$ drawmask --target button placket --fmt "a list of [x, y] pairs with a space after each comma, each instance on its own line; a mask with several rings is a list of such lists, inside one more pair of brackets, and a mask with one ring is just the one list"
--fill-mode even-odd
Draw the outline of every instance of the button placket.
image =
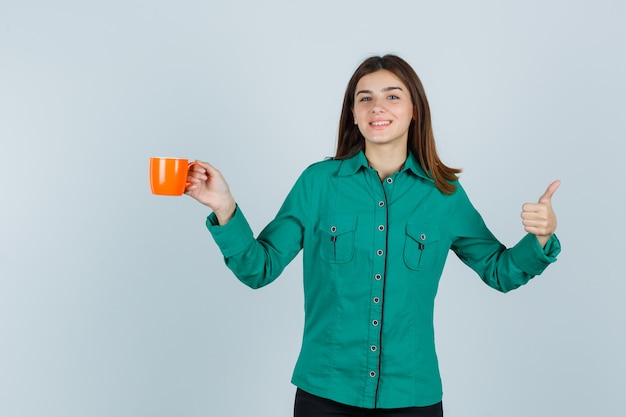
[[374, 396], [378, 387], [380, 364], [383, 309], [383, 295], [385, 280], [385, 270], [387, 239], [388, 235], [387, 218], [387, 210], [388, 202], [385, 190], [390, 184], [386, 178], [382, 183], [378, 197], [373, 202], [376, 206], [374, 213], [373, 223], [370, 227], [374, 228], [373, 245], [374, 258], [372, 264], [371, 286], [369, 314], [369, 334], [367, 344], [361, 348], [367, 351], [367, 370], [369, 378], [366, 384], [367, 388], [367, 392]]

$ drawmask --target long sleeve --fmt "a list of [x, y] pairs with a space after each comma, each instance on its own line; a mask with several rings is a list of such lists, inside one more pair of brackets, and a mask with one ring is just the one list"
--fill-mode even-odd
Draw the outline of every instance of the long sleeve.
[[554, 234], [543, 249], [533, 234], [527, 234], [514, 246], [508, 249], [498, 241], [488, 229], [480, 215], [471, 204], [463, 189], [459, 186], [455, 196], [457, 200], [451, 216], [451, 225], [453, 238], [452, 249], [463, 262], [476, 271], [484, 282], [491, 287], [503, 292], [507, 292], [525, 284], [535, 276], [540, 274], [552, 263], [556, 261], [556, 257], [560, 251], [560, 243]]
[[266, 226], [256, 239], [239, 205], [232, 219], [226, 224], [222, 226], [218, 225], [217, 218], [213, 213], [207, 218], [206, 225], [223, 254], [226, 264], [230, 268], [240, 281], [252, 288], [260, 288], [274, 281], [302, 248], [304, 231], [304, 220], [307, 195], [302, 186], [303, 181], [299, 180], [289, 194], [275, 218]]

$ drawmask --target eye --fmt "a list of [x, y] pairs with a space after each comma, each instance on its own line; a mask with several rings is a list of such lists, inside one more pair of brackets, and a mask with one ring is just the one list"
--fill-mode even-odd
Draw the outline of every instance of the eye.
[[391, 95], [387, 97], [389, 98], [388, 99], [392, 100], [396, 100], [400, 98], [396, 95]]
[[362, 102], [370, 101], [371, 99], [371, 97], [363, 96], [365, 97], [360, 98], [359, 101]]

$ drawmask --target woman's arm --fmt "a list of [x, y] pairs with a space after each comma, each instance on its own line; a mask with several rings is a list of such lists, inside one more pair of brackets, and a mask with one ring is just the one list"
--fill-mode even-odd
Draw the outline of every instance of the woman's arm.
[[531, 217], [525, 227], [528, 233], [515, 245], [507, 250], [488, 229], [479, 213], [475, 210], [460, 184], [453, 197], [456, 201], [452, 208], [450, 223], [453, 236], [452, 249], [461, 260], [477, 272], [484, 282], [493, 288], [503, 292], [509, 291], [527, 283], [531, 278], [542, 273], [547, 266], [555, 261], [560, 249], [560, 244], [554, 233], [556, 226], [556, 218], [550, 204], [550, 198], [558, 186], [558, 182], [554, 182], [540, 199], [539, 204], [525, 204], [523, 217]]
[[305, 189], [299, 180], [290, 192], [275, 218], [270, 222], [256, 238], [240, 208], [236, 204], [227, 184], [220, 171], [207, 163], [198, 161], [189, 174], [189, 183], [186, 193], [214, 211], [207, 219], [206, 225], [220, 249], [227, 265], [241, 282], [252, 288], [260, 288], [274, 281], [302, 248], [304, 229], [304, 219], [308, 205]]

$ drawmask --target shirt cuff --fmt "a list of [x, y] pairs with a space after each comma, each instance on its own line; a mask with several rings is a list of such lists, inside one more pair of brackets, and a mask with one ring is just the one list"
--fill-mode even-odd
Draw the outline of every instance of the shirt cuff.
[[216, 215], [212, 213], [207, 217], [206, 226], [220, 249], [224, 257], [227, 258], [242, 252], [247, 249], [253, 239], [254, 240], [253, 232], [247, 221], [237, 205], [233, 217], [224, 225], [219, 225]]
[[541, 274], [549, 265], [557, 260], [557, 256], [561, 250], [561, 245], [556, 235], [552, 235], [543, 249], [535, 235], [529, 233], [517, 244], [511, 250], [512, 259], [523, 271], [533, 276]]

